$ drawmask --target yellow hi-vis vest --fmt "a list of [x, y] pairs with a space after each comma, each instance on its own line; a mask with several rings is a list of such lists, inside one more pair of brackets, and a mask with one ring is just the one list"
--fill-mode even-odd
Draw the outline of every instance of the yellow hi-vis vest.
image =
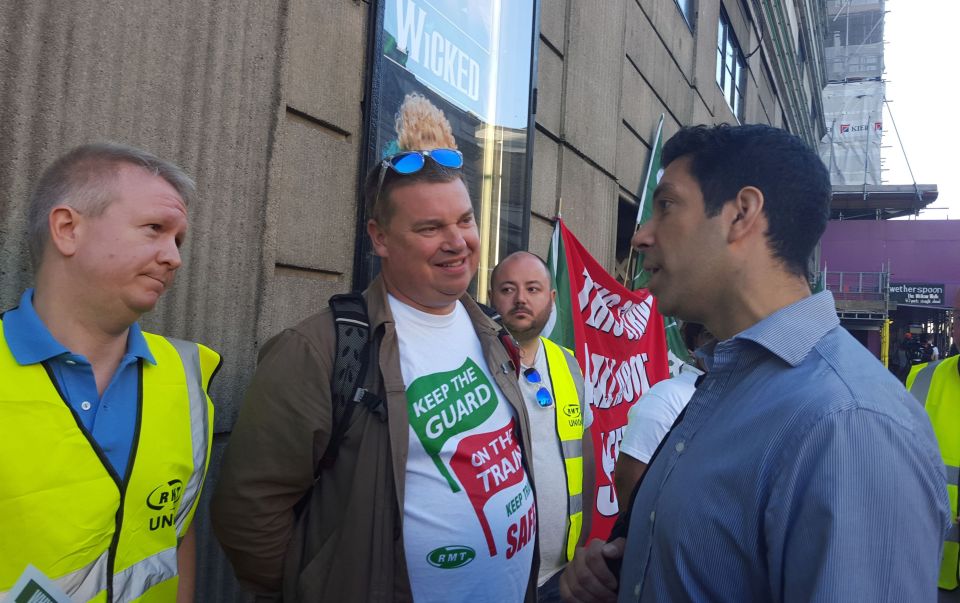
[[568, 496], [568, 520], [566, 544], [567, 561], [571, 560], [580, 538], [583, 519], [583, 460], [582, 441], [584, 429], [579, 392], [583, 392], [583, 379], [579, 367], [573, 353], [545, 338], [541, 337], [545, 353], [555, 403], [557, 432], [564, 461]]
[[51, 579], [76, 602], [174, 602], [177, 589], [177, 546], [191, 522], [206, 470], [212, 436], [213, 407], [206, 390], [220, 362], [219, 355], [202, 345], [143, 333], [156, 365], [141, 360], [137, 418], [127, 475], [119, 477], [59, 391], [47, 363], [22, 366], [13, 358], [0, 327], [0, 564], [0, 601], [30, 563]]
[[960, 531], [958, 527], [958, 482], [960, 478], [960, 373], [959, 356], [953, 356], [944, 360], [918, 365], [912, 368], [906, 383], [908, 389], [924, 406], [930, 418], [946, 468], [947, 488], [951, 509], [951, 529], [945, 540], [938, 584], [940, 589], [953, 590], [958, 587], [958, 574], [960, 570]]

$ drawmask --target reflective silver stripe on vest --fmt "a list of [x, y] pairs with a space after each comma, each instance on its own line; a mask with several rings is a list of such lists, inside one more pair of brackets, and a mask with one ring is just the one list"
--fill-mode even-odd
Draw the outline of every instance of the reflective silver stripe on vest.
[[[106, 550], [101, 556], [83, 568], [74, 571], [59, 578], [50, 580], [75, 601], [88, 601], [107, 588], [107, 568], [108, 554]], [[0, 591], [0, 601], [5, 601], [9, 591]]]
[[[581, 374], [580, 368], [575, 357], [561, 346], [561, 351], [568, 364], [568, 370], [574, 382], [575, 387], [579, 393], [585, 391], [583, 376]], [[586, 404], [585, 399], [582, 403]]]
[[582, 512], [583, 508], [582, 498], [582, 494], [577, 494], [569, 496], [569, 514], [574, 515]]
[[123, 603], [132, 601], [142, 596], [151, 588], [177, 576], [177, 547], [171, 547], [147, 558], [114, 575], [114, 603]]
[[85, 568], [78, 570], [54, 580], [57, 585], [75, 601], [86, 601], [92, 599], [99, 593], [107, 588], [108, 551], [104, 551], [101, 556]]
[[927, 366], [920, 370], [917, 374], [910, 389], [910, 393], [922, 404], [925, 405], [927, 396], [931, 385], [934, 372], [942, 360], [928, 363]]
[[560, 441], [563, 457], [566, 459], [571, 459], [581, 457], [583, 456], [582, 451], [582, 439], [575, 440]]
[[[945, 465], [947, 485], [957, 487], [960, 480], [960, 467], [948, 465]], [[947, 542], [960, 542], [960, 528], [956, 522], [956, 518], [952, 518], [950, 529], [944, 539]]]
[[206, 395], [203, 386], [202, 372], [197, 344], [173, 338], [167, 338], [179, 354], [185, 371], [190, 405], [190, 419], [193, 456], [193, 471], [186, 485], [183, 498], [180, 503], [175, 521], [178, 535], [182, 537], [184, 525], [198, 495], [204, 478], [207, 451], [208, 425], [209, 420]]
[[952, 522], [950, 527], [944, 539], [945, 542], [960, 542], [960, 528], [956, 522]]
[[960, 485], [960, 467], [945, 465], [946, 474], [948, 486], [949, 485], [957, 486]]

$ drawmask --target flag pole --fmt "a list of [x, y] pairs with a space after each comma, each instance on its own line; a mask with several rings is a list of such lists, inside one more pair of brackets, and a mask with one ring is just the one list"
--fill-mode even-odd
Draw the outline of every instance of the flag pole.
[[[627, 261], [625, 268], [623, 285], [627, 288], [633, 291], [631, 282], [633, 277], [630, 275], [636, 272], [631, 270], [633, 260], [634, 248], [630, 243]], [[640, 228], [636, 225], [634, 233]]]
[[[665, 114], [661, 113], [650, 149], [650, 156], [647, 167], [635, 222], [634, 236], [643, 223], [644, 211], [653, 188], [656, 186], [657, 172], [660, 168], [659, 150], [662, 145], [662, 132]], [[631, 244], [628, 256], [624, 285], [631, 290], [635, 289], [638, 273], [636, 269], [631, 270], [634, 259], [634, 249]]]
[[644, 187], [641, 196], [636, 221], [636, 227], [639, 227], [642, 220], [643, 212], [647, 199], [650, 180], [655, 161], [656, 153], [656, 147], [661, 138], [664, 119], [664, 114], [662, 113], [659, 121], [653, 143], [651, 146], [651, 157], [647, 167], [646, 175], [644, 181]]

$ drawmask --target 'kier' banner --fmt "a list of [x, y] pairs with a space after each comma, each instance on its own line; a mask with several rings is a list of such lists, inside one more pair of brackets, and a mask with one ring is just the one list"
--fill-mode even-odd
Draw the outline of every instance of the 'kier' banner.
[[656, 301], [647, 289], [630, 291], [608, 274], [559, 220], [554, 232], [549, 261], [557, 292], [555, 315], [545, 330], [553, 341], [574, 350], [585, 379], [585, 394], [592, 407], [594, 418], [591, 430], [594, 445], [597, 477], [590, 537], [606, 539], [619, 511], [613, 480], [613, 470], [629, 409], [651, 385], [669, 376], [663, 320], [656, 308]]

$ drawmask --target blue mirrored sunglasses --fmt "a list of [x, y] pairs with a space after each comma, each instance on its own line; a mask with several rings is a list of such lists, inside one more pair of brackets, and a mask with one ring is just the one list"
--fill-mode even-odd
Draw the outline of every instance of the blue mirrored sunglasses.
[[548, 407], [553, 404], [552, 396], [547, 388], [542, 384], [543, 380], [540, 374], [536, 369], [531, 367], [523, 371], [523, 374], [529, 384], [540, 385], [536, 393], [536, 399], [540, 407]]
[[392, 170], [399, 175], [409, 175], [419, 172], [425, 165], [428, 157], [442, 167], [452, 169], [460, 169], [463, 165], [463, 157], [460, 151], [447, 148], [440, 148], [429, 150], [418, 150], [406, 151], [392, 155], [384, 159], [381, 164], [375, 199], [375, 206], [379, 199], [388, 169]]
[[427, 156], [441, 166], [457, 170], [463, 166], [463, 157], [461, 151], [445, 148], [440, 149], [407, 151], [398, 153], [383, 160], [383, 168], [391, 168], [400, 175], [409, 175], [419, 171], [425, 166]]

